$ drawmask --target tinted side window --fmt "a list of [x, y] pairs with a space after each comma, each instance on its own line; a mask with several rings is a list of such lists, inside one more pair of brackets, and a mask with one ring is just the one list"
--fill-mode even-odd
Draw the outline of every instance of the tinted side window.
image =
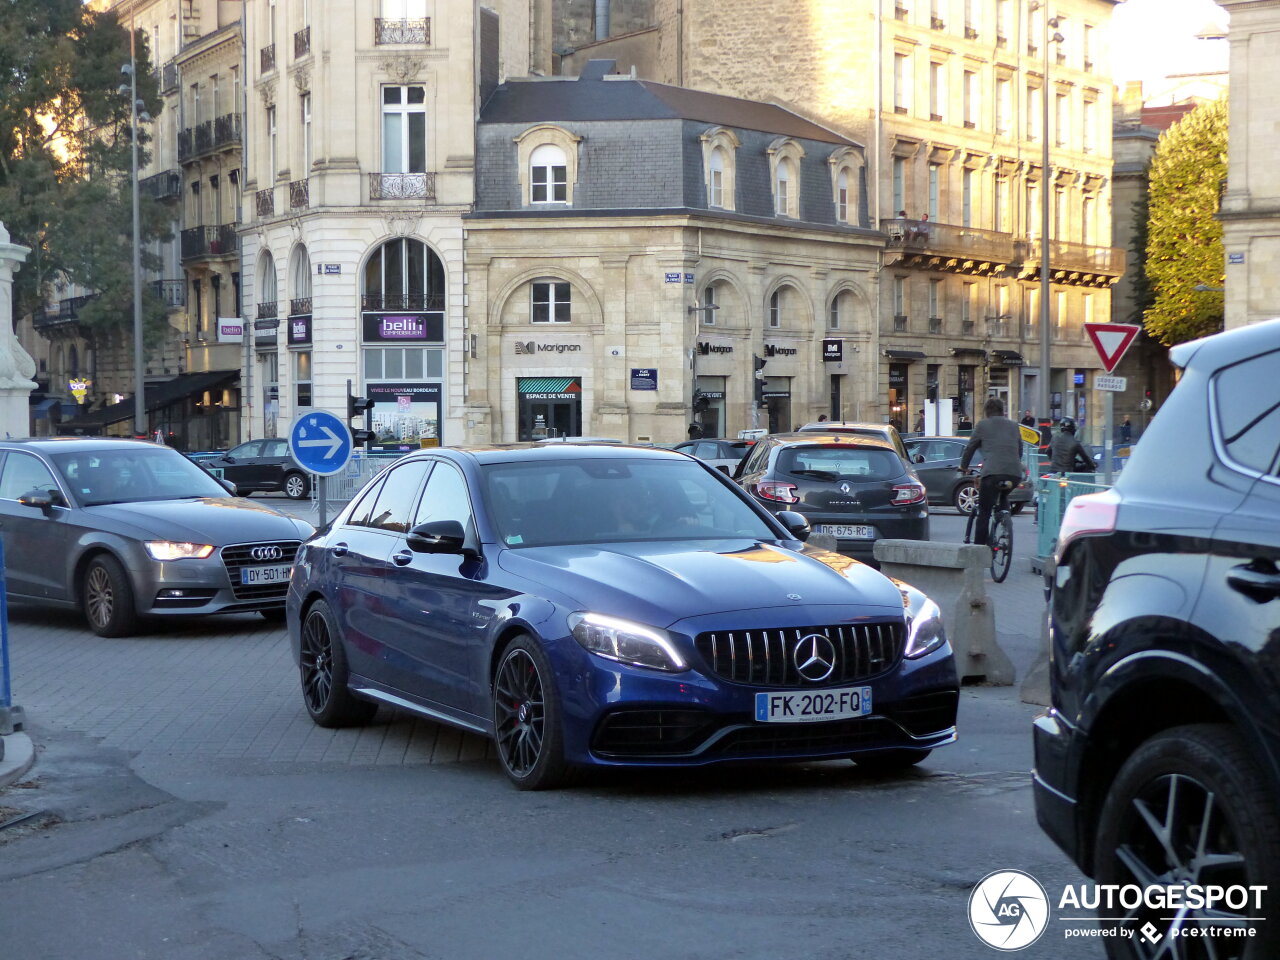
[[261, 453], [263, 441], [259, 440], [244, 443], [228, 451], [227, 455], [238, 459], [258, 457]]
[[284, 439], [272, 439], [264, 441], [263, 456], [275, 458], [285, 457], [289, 455], [288, 445], [288, 441]]
[[374, 483], [361, 494], [347, 520], [345, 524], [353, 526], [368, 526], [371, 518], [373, 509], [385, 478]]
[[1275, 384], [1280, 378], [1280, 350], [1237, 363], [1219, 372], [1214, 379], [1219, 431], [1229, 459], [1243, 467], [1265, 473], [1273, 470], [1280, 441], [1280, 401], [1275, 390]]
[[464, 530], [468, 529], [472, 514], [466, 483], [461, 473], [451, 465], [439, 462], [430, 477], [414, 518], [414, 525], [441, 520], [458, 520], [463, 526]]
[[414, 461], [392, 469], [383, 484], [367, 525], [378, 528], [403, 533], [410, 528], [410, 519], [422, 481], [431, 465], [430, 461]]
[[743, 474], [761, 469], [767, 461], [769, 452], [771, 445], [763, 442], [758, 442], [752, 449], [751, 453], [744, 464], [741, 465]]
[[34, 489], [45, 491], [52, 489], [58, 489], [58, 485], [49, 469], [38, 459], [28, 454], [16, 452], [11, 452], [7, 457], [0, 478], [0, 499], [15, 500]]

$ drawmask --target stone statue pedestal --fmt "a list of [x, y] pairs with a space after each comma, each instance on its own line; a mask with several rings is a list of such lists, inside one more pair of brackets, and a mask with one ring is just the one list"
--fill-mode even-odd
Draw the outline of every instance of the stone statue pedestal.
[[30, 252], [29, 248], [11, 243], [8, 231], [0, 223], [0, 429], [6, 437], [27, 437], [30, 433], [29, 396], [38, 386], [33, 380], [36, 370], [36, 364], [14, 335], [12, 287], [13, 275]]

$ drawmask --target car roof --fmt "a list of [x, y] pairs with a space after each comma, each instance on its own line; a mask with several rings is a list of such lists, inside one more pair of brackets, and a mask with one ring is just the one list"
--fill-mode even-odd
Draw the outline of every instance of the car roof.
[[1169, 356], [1172, 363], [1179, 368], [1185, 368], [1194, 361], [1198, 368], [1217, 369], [1236, 361], [1273, 352], [1280, 341], [1280, 319], [1273, 319], [1235, 328], [1200, 339], [1179, 344], [1170, 349]]
[[123, 446], [127, 447], [152, 448], [166, 446], [147, 440], [117, 437], [58, 436], [54, 437], [14, 438], [0, 440], [0, 449], [25, 449], [46, 454], [65, 452], [117, 449]]
[[806, 424], [798, 429], [802, 432], [847, 429], [867, 430], [888, 435], [889, 431], [895, 429], [891, 424], [850, 421], [817, 421]]
[[558, 461], [567, 461], [587, 459], [646, 459], [690, 462], [691, 458], [680, 452], [663, 448], [619, 443], [600, 444], [582, 443], [565, 443], [545, 444], [531, 442], [525, 443], [463, 445], [431, 448], [411, 452], [399, 461], [445, 455], [451, 459], [470, 459], [480, 463]]

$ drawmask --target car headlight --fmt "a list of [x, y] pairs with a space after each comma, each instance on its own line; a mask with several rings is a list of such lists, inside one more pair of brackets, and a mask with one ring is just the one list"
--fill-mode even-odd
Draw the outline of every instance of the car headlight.
[[667, 631], [595, 613], [585, 612], [570, 614], [569, 623], [572, 634], [579, 644], [592, 653], [602, 657], [631, 665], [667, 671], [684, 671], [688, 666], [675, 648]]
[[922, 601], [915, 604], [915, 610], [908, 610], [908, 633], [904, 656], [909, 659], [916, 659], [936, 650], [947, 642], [940, 609], [933, 601], [920, 595]]
[[215, 548], [213, 545], [184, 542], [160, 541], [147, 541], [144, 546], [152, 559], [159, 561], [170, 561], [191, 558], [202, 559], [211, 555]]

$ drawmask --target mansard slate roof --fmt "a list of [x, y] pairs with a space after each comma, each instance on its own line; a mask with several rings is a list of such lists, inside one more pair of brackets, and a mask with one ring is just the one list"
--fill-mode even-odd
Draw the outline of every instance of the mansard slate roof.
[[497, 87], [481, 109], [480, 122], [522, 124], [542, 122], [661, 120], [682, 119], [847, 146], [859, 144], [775, 104], [764, 103], [627, 77], [622, 75], [604, 79], [613, 69], [614, 61], [591, 61], [579, 78], [542, 78], [508, 81]]

